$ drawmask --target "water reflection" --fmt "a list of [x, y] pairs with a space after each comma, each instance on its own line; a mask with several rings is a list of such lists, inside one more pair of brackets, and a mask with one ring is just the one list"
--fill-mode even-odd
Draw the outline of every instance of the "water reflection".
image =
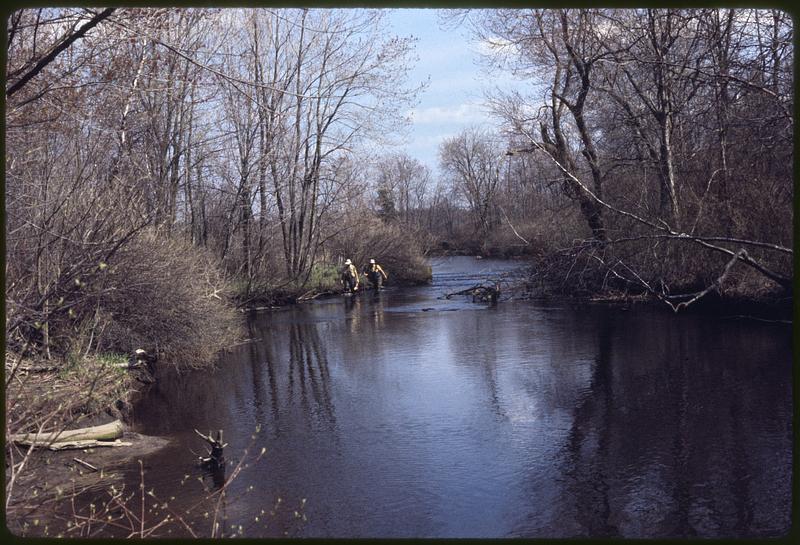
[[335, 428], [335, 417], [330, 392], [330, 377], [328, 369], [328, 361], [315, 326], [308, 324], [290, 324], [289, 329], [289, 399], [291, 403], [297, 387], [300, 394], [304, 413], [308, 415], [321, 413], [332, 428]]
[[[646, 315], [643, 320], [617, 317], [598, 323], [596, 356], [588, 389], [576, 405], [562, 460], [566, 503], [560, 506], [559, 520], [568, 521], [565, 534], [582, 536], [671, 537], [779, 535], [773, 530], [788, 522], [788, 510], [775, 507], [790, 497], [789, 485], [761, 472], [767, 453], [779, 443], [778, 453], [788, 453], [789, 434], [767, 432], [772, 447], [763, 448], [764, 433], [788, 416], [788, 388], [775, 361], [780, 361], [787, 344], [774, 344], [736, 327], [750, 345], [730, 341], [715, 343], [721, 332], [697, 318], [687, 317], [690, 323], [662, 322]], [[779, 454], [783, 470], [790, 471], [789, 459]], [[652, 333], [655, 324], [661, 329], [659, 336]], [[776, 386], [781, 395], [767, 393]], [[767, 501], [770, 490], [777, 496]]]
[[[137, 410], [141, 432], [176, 437], [176, 447], [156, 454], [151, 461], [153, 483], [167, 487], [187, 471], [182, 451], [194, 440], [192, 429], [224, 429], [233, 456], [247, 446], [256, 426], [263, 430], [254, 447], [269, 449], [264, 461], [231, 486], [227, 515], [243, 521], [280, 497], [293, 506], [308, 498], [308, 520], [298, 531], [303, 537], [730, 537], [775, 536], [789, 528], [791, 450], [791, 335], [768, 327], [665, 315], [645, 309], [627, 312], [546, 307], [523, 303], [505, 303], [495, 306], [437, 300], [437, 286], [427, 289], [365, 293], [252, 316], [249, 337], [258, 340], [224, 357], [219, 371], [160, 380]], [[436, 272], [450, 292], [475, 280], [468, 274]], [[276, 529], [292, 526], [291, 509], [287, 520], [276, 521]], [[258, 536], [272, 536], [271, 530], [258, 529]]]
[[[250, 357], [246, 359], [252, 375], [253, 401], [259, 424], [270, 424], [276, 435], [289, 429], [283, 422], [284, 417], [289, 417], [293, 425], [298, 425], [297, 416], [302, 417], [305, 426], [311, 428], [313, 423], [323, 423], [333, 430], [336, 426], [336, 417], [331, 392], [329, 363], [324, 341], [320, 337], [320, 328], [325, 328], [327, 324], [294, 320], [277, 328], [269, 323], [254, 321], [249, 324], [251, 336], [263, 339], [249, 347]], [[269, 417], [265, 412], [266, 407], [270, 412]]]
[[618, 528], [613, 524], [609, 496], [609, 475], [604, 463], [609, 457], [610, 442], [608, 421], [611, 413], [614, 393], [611, 360], [613, 321], [607, 320], [597, 325], [597, 352], [592, 369], [591, 380], [585, 395], [576, 403], [572, 423], [565, 446], [564, 465], [564, 474], [567, 484], [567, 497], [573, 498], [575, 533], [582, 536], [609, 537], [618, 535]]

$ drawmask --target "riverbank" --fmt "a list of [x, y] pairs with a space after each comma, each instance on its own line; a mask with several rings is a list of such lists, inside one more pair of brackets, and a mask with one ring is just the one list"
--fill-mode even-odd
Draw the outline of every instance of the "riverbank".
[[[6, 374], [6, 519], [7, 527], [18, 535], [26, 534], [41, 520], [51, 519], [59, 505], [85, 490], [105, 488], [114, 484], [117, 470], [128, 467], [134, 461], [166, 445], [168, 441], [162, 438], [144, 436], [125, 429], [119, 441], [124, 446], [100, 446], [53, 451], [45, 447], [31, 447], [9, 443], [10, 436], [18, 433], [63, 431], [100, 425], [116, 421], [129, 422], [135, 397], [154, 379], [145, 366], [127, 367], [127, 358], [119, 355], [109, 355], [68, 359], [64, 358], [40, 359], [20, 358], [18, 354], [7, 352], [5, 356]], [[45, 535], [43, 527], [37, 530], [36, 535]]]
[[[345, 291], [340, 280], [339, 267], [331, 265], [317, 267], [313, 272], [309, 281], [302, 286], [296, 286], [289, 284], [278, 287], [267, 286], [252, 288], [248, 291], [240, 289], [233, 299], [237, 307], [242, 311], [251, 311], [282, 307], [328, 296], [342, 295]], [[430, 284], [432, 280], [432, 270], [430, 265], [421, 258], [409, 263], [398, 259], [387, 258], [382, 266], [387, 271], [388, 277], [383, 286], [408, 287]], [[360, 274], [361, 289], [369, 289], [370, 285], [365, 276]]]
[[670, 314], [687, 314], [725, 318], [738, 318], [789, 323], [793, 321], [794, 309], [793, 297], [763, 297], [759, 298], [739, 296], [726, 296], [713, 292], [687, 306], [675, 309], [662, 300], [649, 293], [622, 293], [609, 291], [600, 293], [570, 296], [559, 293], [555, 294], [521, 288], [519, 293], [513, 294], [515, 299], [534, 301], [567, 302], [575, 306], [600, 306], [628, 310], [634, 307], [648, 307], [662, 310]]
[[138, 461], [169, 444], [169, 439], [143, 435], [125, 430], [121, 440], [127, 445], [120, 447], [103, 447], [58, 451], [39, 449], [28, 459], [25, 470], [20, 473], [14, 487], [15, 494], [6, 510], [6, 527], [17, 536], [67, 537], [73, 535], [70, 530], [78, 520], [71, 512], [73, 499], [93, 493], [98, 498], [110, 499], [109, 491], [121, 490], [123, 481], [122, 472], [136, 466]]

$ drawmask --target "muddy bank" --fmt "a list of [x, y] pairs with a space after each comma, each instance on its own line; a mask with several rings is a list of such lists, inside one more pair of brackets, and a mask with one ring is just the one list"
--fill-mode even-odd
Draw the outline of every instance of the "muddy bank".
[[6, 509], [6, 520], [9, 530], [16, 535], [54, 536], [63, 532], [66, 524], [71, 523], [71, 512], [74, 507], [74, 500], [87, 493], [108, 499], [112, 491], [122, 489], [122, 471], [136, 466], [140, 460], [169, 444], [170, 440], [166, 438], [148, 436], [126, 431], [120, 439], [129, 446], [52, 451], [45, 449], [38, 449], [28, 458], [26, 470], [20, 473], [14, 485], [14, 502]]
[[[143, 367], [124, 368], [119, 361], [111, 361], [107, 358], [87, 358], [81, 361], [20, 359], [14, 354], [6, 353], [6, 403], [7, 441], [12, 434], [42, 431], [72, 430], [105, 424], [118, 420], [129, 424], [132, 405], [136, 398], [154, 379], [152, 374]], [[76, 448], [54, 451], [44, 447], [31, 447], [6, 443], [6, 492], [7, 500], [6, 519], [8, 527], [17, 533], [26, 533], [36, 520], [53, 514], [53, 509], [78, 492], [89, 489], [102, 490], [114, 484], [117, 470], [128, 468], [139, 459], [167, 445], [169, 441], [163, 438], [146, 436], [129, 431], [126, 426], [120, 441], [125, 445], [110, 447]]]

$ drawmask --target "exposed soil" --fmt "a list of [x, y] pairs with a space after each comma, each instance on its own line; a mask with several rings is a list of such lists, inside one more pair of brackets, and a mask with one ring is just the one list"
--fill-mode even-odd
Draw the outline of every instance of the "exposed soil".
[[[118, 419], [124, 422], [129, 419], [132, 399], [138, 391], [154, 380], [151, 374], [142, 369], [106, 372], [97, 361], [87, 360], [78, 372], [70, 372], [67, 363], [49, 360], [48, 365], [61, 369], [54, 371], [16, 373], [6, 388], [7, 424], [15, 431], [36, 431], [38, 415], [53, 414], [45, 429], [73, 429], [103, 424]], [[168, 444], [169, 439], [142, 435], [126, 430], [120, 440], [131, 445], [54, 451], [44, 448], [33, 449], [20, 471], [18, 465], [28, 452], [28, 447], [6, 445], [6, 493], [13, 473], [9, 468], [12, 461], [18, 467], [6, 512], [7, 527], [14, 533], [23, 533], [23, 524], [52, 519], [54, 506], [78, 492], [89, 490], [104, 490], [117, 482], [121, 469], [135, 467], [137, 460]], [[21, 364], [28, 368], [42, 368], [42, 362], [25, 360]], [[14, 355], [6, 354], [6, 362], [17, 360]]]

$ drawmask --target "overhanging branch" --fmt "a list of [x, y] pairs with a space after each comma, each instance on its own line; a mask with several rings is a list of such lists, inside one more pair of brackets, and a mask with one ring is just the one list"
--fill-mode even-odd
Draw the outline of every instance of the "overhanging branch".
[[86, 33], [112, 14], [116, 8], [107, 8], [96, 15], [73, 34], [65, 38], [46, 55], [36, 63], [36, 65], [27, 72], [10, 87], [6, 91], [7, 97], [10, 97], [23, 87], [49, 64], [62, 52], [79, 39], [83, 37]]

